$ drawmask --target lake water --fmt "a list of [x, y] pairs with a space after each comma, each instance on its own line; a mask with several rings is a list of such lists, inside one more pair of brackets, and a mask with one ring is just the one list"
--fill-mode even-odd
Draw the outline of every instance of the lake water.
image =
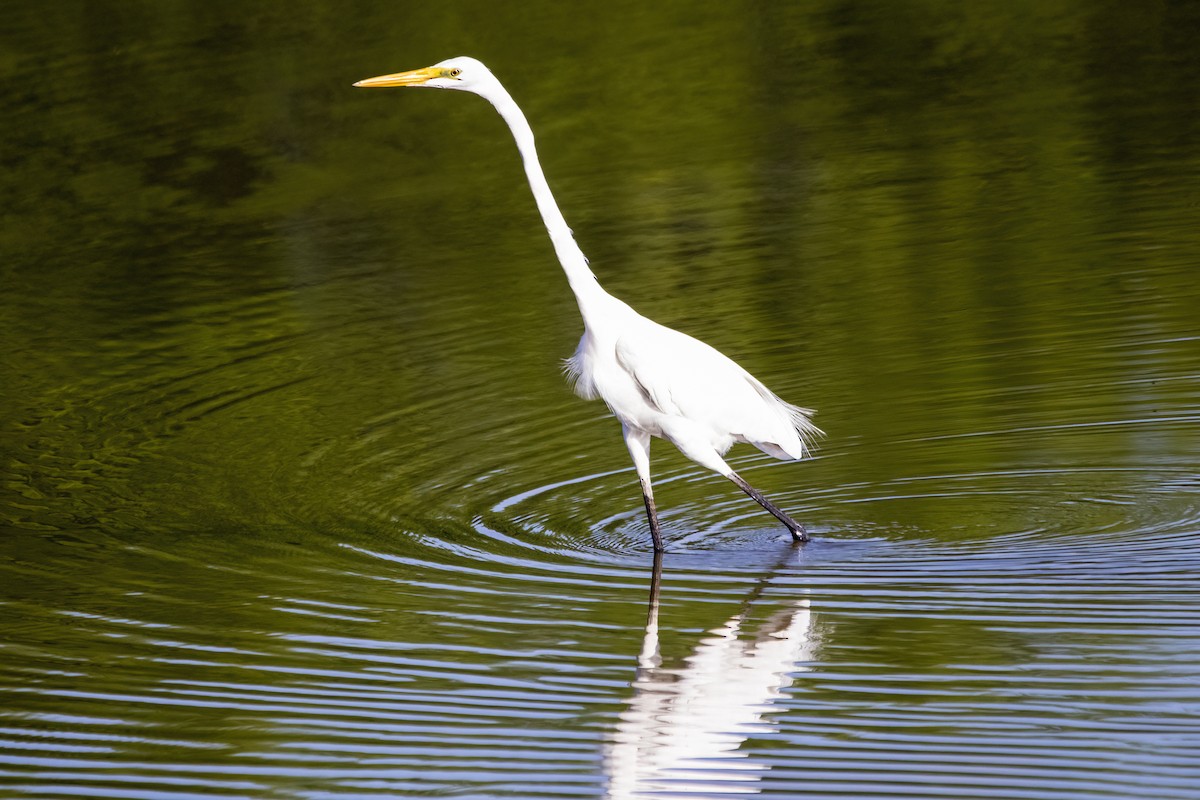
[[[1196, 4], [663, 4], [248, 4], [70, 2], [8, 9], [0, 54], [0, 343], [0, 796], [24, 798], [716, 798], [1200, 798], [1200, 7]], [[557, 198], [602, 283], [644, 313], [725, 350], [791, 402], [815, 408], [828, 435], [815, 459], [785, 464], [741, 446], [731, 463], [814, 534], [805, 548], [736, 488], [657, 442], [653, 464], [668, 551], [656, 572], [639, 490], [615, 421], [573, 396], [559, 371], [582, 327], [537, 215], [508, 132], [485, 101], [456, 93], [350, 89], [353, 81], [463, 54], [486, 60], [527, 111]]]

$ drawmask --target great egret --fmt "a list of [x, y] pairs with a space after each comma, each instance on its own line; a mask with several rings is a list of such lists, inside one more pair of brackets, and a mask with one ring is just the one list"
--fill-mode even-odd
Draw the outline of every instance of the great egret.
[[784, 524], [798, 543], [809, 540], [804, 527], [768, 500], [722, 459], [734, 442], [750, 443], [775, 458], [798, 460], [810, 449], [812, 439], [822, 433], [810, 420], [811, 411], [785, 402], [732, 360], [703, 342], [646, 318], [601, 288], [555, 201], [537, 157], [533, 133], [522, 111], [487, 67], [471, 57], [458, 57], [421, 69], [369, 78], [353, 84], [358, 87], [424, 87], [472, 92], [491, 102], [510, 128], [520, 153], [535, 201], [579, 307], [586, 329], [564, 369], [573, 380], [576, 393], [584, 399], [602, 398], [622, 425], [624, 438], [639, 477], [655, 552], [664, 550], [650, 477], [649, 448], [652, 435], [667, 439], [692, 460], [728, 478]]

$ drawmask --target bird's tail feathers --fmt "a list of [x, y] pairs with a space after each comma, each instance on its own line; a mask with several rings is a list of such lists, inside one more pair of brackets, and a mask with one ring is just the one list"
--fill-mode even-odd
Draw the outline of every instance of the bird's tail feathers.
[[810, 454], [817, 448], [817, 439], [824, 437], [826, 433], [812, 422], [811, 418], [816, 412], [811, 409], [799, 407], [779, 400], [796, 432], [802, 446], [800, 456], [806, 451]]
[[782, 400], [757, 379], [750, 379], [753, 385], [763, 398], [783, 419], [795, 432], [795, 437], [788, 437], [790, 441], [769, 442], [751, 441], [756, 447], [774, 457], [783, 460], [799, 460], [816, 449], [816, 440], [826, 435], [810, 419], [816, 413], [814, 410], [797, 406]]

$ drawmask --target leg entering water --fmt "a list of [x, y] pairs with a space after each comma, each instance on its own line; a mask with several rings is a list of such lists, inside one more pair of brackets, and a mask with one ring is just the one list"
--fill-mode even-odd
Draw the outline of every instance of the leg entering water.
[[783, 523], [791, 533], [794, 540], [799, 543], [809, 542], [809, 537], [803, 525], [797, 522], [767, 499], [761, 493], [742, 478], [736, 472], [730, 471], [727, 477], [737, 485], [748, 495]]
[[639, 478], [655, 552], [660, 554], [663, 550], [660, 524], [657, 515], [650, 478], [649, 465], [650, 434], [630, 427], [623, 426], [624, 438]]
[[648, 480], [644, 479], [640, 481], [643, 494], [644, 503], [651, 531], [655, 554], [661, 554], [664, 550], [662, 542], [660, 525], [658, 519], [651, 486]]

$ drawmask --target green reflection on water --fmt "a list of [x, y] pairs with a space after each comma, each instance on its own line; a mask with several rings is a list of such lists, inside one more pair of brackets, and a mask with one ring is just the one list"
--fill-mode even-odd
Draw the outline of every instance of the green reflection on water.
[[[417, 8], [340, 13], [333, 6], [242, 14], [223, 5], [89, 5], [18, 14], [4, 70], [4, 222], [3, 378], [13, 400], [4, 409], [13, 455], [60, 454], [73, 474], [51, 526], [98, 518], [123, 500], [86, 500], [92, 468], [110, 467], [101, 490], [178, 487], [197, 459], [207, 463], [204, 509], [246, 513], [240, 485], [271, 486], [264, 513], [317, 487], [294, 484], [288, 470], [335, 441], [345, 462], [316, 483], [340, 494], [385, 473], [396, 508], [415, 511], [431, 493], [501, 469], [528, 470], [543, 481], [575, 474], [557, 454], [584, 453], [597, 470], [624, 465], [615, 437], [582, 424], [597, 412], [572, 405], [553, 368], [580, 328], [503, 127], [483, 102], [425, 92], [366, 96], [347, 87], [362, 74], [423, 64], [464, 48], [488, 59], [528, 109], [561, 202], [605, 284], [652, 316], [713, 341], [794, 401], [817, 407], [834, 448], [852, 438], [870, 456], [842, 459], [798, 479], [837, 482], [1012, 465], [1015, 457], [996, 436], [965, 441], [932, 466], [889, 444], [896, 439], [1170, 415], [1191, 402], [1197, 237], [1194, 87], [1200, 64], [1186, 36], [1191, 11], [1171, 3], [1135, 12], [1087, 4], [959, 9], [939, 4], [706, 9], [676, 3], [496, 17], [523, 30], [518, 39], [473, 24], [469, 4], [448, 15]], [[1084, 452], [1044, 456], [1110, 464], [1178, 444], [1139, 438], [1133, 429], [1069, 442]], [[515, 461], [506, 429], [541, 415], [569, 423]], [[363, 432], [401, 418], [405, 433], [375, 449], [391, 454], [359, 470]], [[56, 490], [27, 475], [25, 491], [45, 497]], [[252, 400], [243, 415], [216, 413]], [[168, 508], [195, 501], [190, 488]]]
[[[543, 667], [493, 653], [515, 637], [564, 673], [639, 650], [642, 574], [550, 589], [478, 557], [543, 560], [547, 580], [571, 569], [512, 544], [481, 543], [480, 527], [548, 547], [623, 551], [636, 541], [638, 496], [626, 474], [495, 509], [521, 492], [628, 467], [614, 424], [572, 397], [557, 372], [581, 328], [502, 122], [476, 97], [353, 91], [352, 80], [467, 53], [488, 61], [530, 115], [552, 186], [603, 283], [648, 315], [702, 337], [734, 356], [791, 401], [816, 407], [829, 436], [821, 462], [760, 470], [765, 492], [785, 491], [828, 536], [981, 540], [1016, 530], [1053, 537], [1187, 519], [1194, 494], [1172, 495], [1170, 479], [1194, 469], [1200, 216], [1195, 5], [869, 3], [536, 5], [496, 12], [489, 4], [263, 7], [222, 3], [84, 4], [13, 10], [0, 63], [0, 276], [0, 384], [4, 597], [14, 615], [5, 685], [15, 689], [62, 659], [99, 663], [122, 691], [181, 678], [141, 625], [174, 625], [196, 645], [236, 649], [201, 677], [219, 683], [278, 666], [363, 672], [354, 656], [293, 649], [291, 637], [330, 635], [424, 646], [457, 645], [463, 671], [536, 681]], [[1053, 634], [1043, 622], [1000, 634], [968, 611], [953, 619], [916, 584], [889, 609], [855, 606], [875, 585], [833, 578], [814, 597], [826, 657], [868, 674], [919, 673], [912, 685], [943, 685], [959, 663], [1001, 668], [1033, 660]], [[660, 445], [661, 496], [672, 531], [772, 524]], [[728, 619], [747, 583], [742, 563], [718, 580], [680, 578], [663, 640], [669, 663], [681, 664], [703, 631]], [[290, 742], [288, 735], [233, 710], [133, 711], [205, 744]], [[53, 692], [74, 684], [65, 677], [21, 698], [27, 710], [114, 714], [106, 699], [68, 704]], [[392, 676], [434, 696], [470, 682], [398, 666]], [[586, 728], [620, 701], [598, 692], [579, 703]], [[1138, 619], [1131, 635], [1165, 648], [1163, 631]], [[853, 691], [831, 678], [822, 698], [831, 703]], [[1118, 637], [1110, 632], [1077, 638], [1102, 650]], [[350, 618], [305, 614], [297, 598]], [[999, 680], [984, 693], [999, 706], [1006, 696]], [[139, 627], [130, 653], [113, 644]], [[381, 565], [362, 551], [410, 559]]]

